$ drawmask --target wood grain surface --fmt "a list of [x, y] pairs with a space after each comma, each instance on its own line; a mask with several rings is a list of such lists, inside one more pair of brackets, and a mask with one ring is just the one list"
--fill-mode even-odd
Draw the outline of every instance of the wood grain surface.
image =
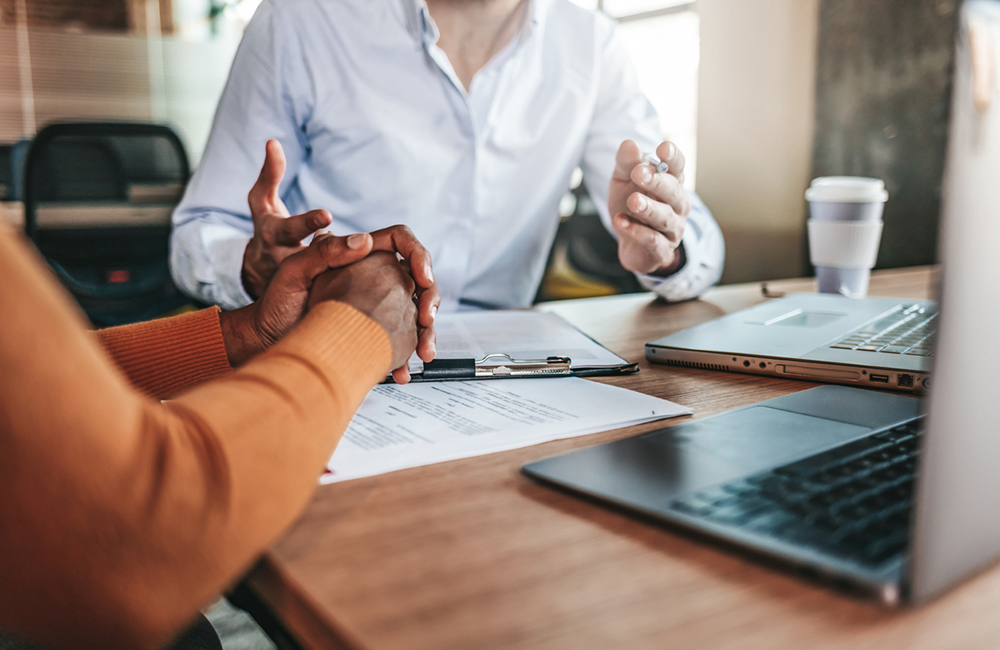
[[[723, 548], [531, 482], [519, 472], [523, 463], [660, 427], [662, 422], [321, 487], [300, 520], [249, 575], [248, 584], [307, 647], [392, 649], [499, 648], [785, 648], [960, 649], [1000, 647], [1000, 571], [992, 569], [921, 608], [893, 612], [835, 592]], [[668, 306], [645, 294], [544, 304], [628, 360], [642, 363], [639, 375], [602, 380], [691, 406], [696, 418], [811, 387], [809, 382], [648, 365], [643, 359], [644, 342], [763, 300], [758, 284], [717, 288], [698, 301]], [[932, 269], [880, 272], [872, 279], [871, 295], [925, 298], [934, 295]], [[771, 282], [770, 291], [813, 291], [812, 281]]]

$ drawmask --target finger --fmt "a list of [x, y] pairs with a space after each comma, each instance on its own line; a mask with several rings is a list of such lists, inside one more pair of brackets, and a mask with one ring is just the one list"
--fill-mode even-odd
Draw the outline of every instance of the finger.
[[265, 144], [265, 159], [259, 176], [249, 194], [249, 200], [252, 214], [257, 212], [264, 213], [270, 212], [272, 207], [279, 201], [279, 189], [286, 170], [287, 164], [285, 155], [279, 141], [272, 139]]
[[666, 204], [655, 201], [639, 193], [635, 192], [628, 197], [626, 204], [629, 209], [629, 215], [633, 220], [643, 224], [663, 234], [674, 244], [678, 244], [683, 236], [684, 227], [687, 219], [678, 215], [672, 207]]
[[[352, 247], [351, 237], [339, 237], [326, 233], [317, 236], [309, 246], [287, 258], [277, 272], [290, 283], [289, 289], [308, 289], [316, 277], [331, 268], [345, 266], [364, 258], [370, 251], [370, 247], [363, 246], [359, 248]], [[357, 246], [357, 239], [352, 245]], [[364, 236], [361, 240], [370, 239]]]
[[265, 215], [259, 219], [259, 228], [265, 242], [273, 246], [293, 246], [299, 244], [307, 237], [317, 231], [328, 226], [332, 223], [332, 216], [327, 210], [313, 210], [303, 214], [286, 217], [271, 215]]
[[365, 258], [372, 250], [372, 239], [368, 233], [359, 233], [344, 237], [338, 237], [326, 232], [316, 235], [311, 245], [318, 248], [327, 268], [338, 268], [346, 266]]
[[418, 334], [418, 342], [416, 350], [418, 357], [426, 363], [432, 362], [436, 355], [436, 332], [433, 327], [427, 327], [420, 330]]
[[684, 172], [686, 164], [686, 160], [683, 154], [677, 146], [672, 142], [668, 141], [664, 141], [656, 148], [657, 157], [668, 165], [668, 173], [679, 179], [683, 183]]
[[374, 240], [374, 250], [397, 252], [408, 262], [414, 279], [419, 287], [428, 289], [435, 285], [430, 254], [407, 226], [399, 225], [382, 229], [371, 233]]
[[625, 140], [620, 146], [616, 155], [616, 164], [612, 179], [625, 182], [629, 181], [632, 171], [636, 166], [642, 163], [642, 155], [638, 145], [632, 140]]
[[670, 205], [677, 214], [686, 216], [690, 210], [690, 200], [680, 181], [672, 174], [656, 173], [650, 165], [642, 164], [634, 167], [631, 172], [631, 180], [638, 187], [651, 199]]
[[661, 233], [621, 213], [612, 218], [612, 226], [619, 240], [619, 252], [620, 260], [627, 270], [642, 273], [652, 273], [671, 264], [675, 259], [677, 246], [672, 243]]
[[392, 377], [396, 384], [404, 385], [410, 382], [411, 377], [409, 371], [408, 364], [392, 371]]
[[437, 285], [433, 284], [430, 288], [419, 290], [418, 317], [418, 322], [421, 327], [430, 327], [435, 323], [437, 312], [441, 303], [441, 295]]

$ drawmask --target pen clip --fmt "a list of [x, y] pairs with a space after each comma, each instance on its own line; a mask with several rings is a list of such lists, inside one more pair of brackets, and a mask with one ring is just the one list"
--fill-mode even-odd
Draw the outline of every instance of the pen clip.
[[[551, 356], [544, 359], [516, 359], [507, 354], [493, 353], [475, 361], [475, 371], [476, 377], [522, 377], [545, 376], [568, 376], [572, 374], [570, 357], [561, 356]], [[508, 363], [488, 363], [492, 360], [506, 360]]]

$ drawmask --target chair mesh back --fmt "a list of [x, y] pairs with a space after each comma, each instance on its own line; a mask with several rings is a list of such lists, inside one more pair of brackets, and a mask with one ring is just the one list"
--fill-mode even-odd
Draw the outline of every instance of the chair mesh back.
[[25, 226], [29, 236], [95, 325], [113, 325], [151, 318], [187, 303], [175, 288], [169, 276], [168, 251], [171, 212], [180, 199], [189, 175], [189, 165], [182, 145], [173, 130], [157, 125], [106, 124], [59, 124], [44, 128], [32, 143], [25, 169]]

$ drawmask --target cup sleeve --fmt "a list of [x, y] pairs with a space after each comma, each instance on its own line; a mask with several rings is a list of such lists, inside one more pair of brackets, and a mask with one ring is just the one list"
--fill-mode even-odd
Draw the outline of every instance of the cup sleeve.
[[876, 262], [883, 225], [882, 221], [859, 222], [855, 221], [819, 221], [810, 219], [807, 224], [809, 237], [811, 263], [815, 266], [849, 268], [873, 268]]

